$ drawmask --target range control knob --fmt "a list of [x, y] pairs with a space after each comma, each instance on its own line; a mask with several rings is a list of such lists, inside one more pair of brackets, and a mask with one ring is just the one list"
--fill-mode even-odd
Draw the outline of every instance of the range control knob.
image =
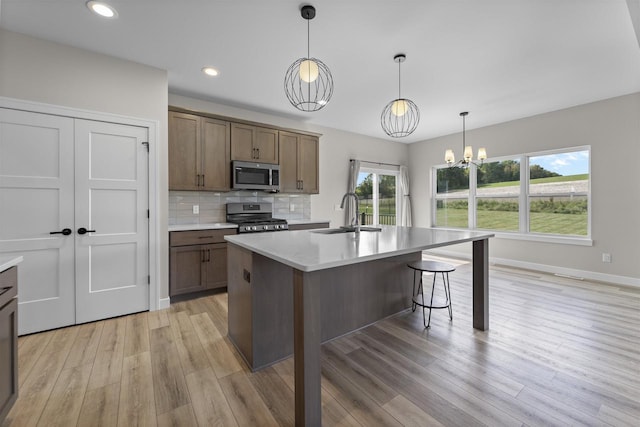
[[251, 228], [254, 232], [255, 230], [256, 232], [257, 228], [256, 226], [252, 226]]
[[269, 226], [268, 228], [268, 225], [263, 225], [263, 229], [266, 230], [268, 230]]

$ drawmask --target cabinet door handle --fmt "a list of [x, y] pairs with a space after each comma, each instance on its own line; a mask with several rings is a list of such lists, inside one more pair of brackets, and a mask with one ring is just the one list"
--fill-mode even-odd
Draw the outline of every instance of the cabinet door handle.
[[201, 263], [204, 263], [205, 261], [205, 250], [203, 249], [201, 249]]
[[87, 233], [92, 233], [96, 231], [94, 230], [87, 230], [86, 228], [82, 227], [77, 230], [77, 232], [78, 234], [83, 235]]
[[260, 149], [258, 148], [256, 149], [257, 153], [257, 157], [255, 158], [260, 159]]
[[199, 188], [200, 184], [200, 176], [198, 173], [196, 176], [196, 186], [198, 186]]
[[203, 174], [201, 175], [202, 179], [202, 185], [204, 188], [205, 184], [205, 175]]
[[207, 262], [211, 262], [211, 253], [210, 249], [207, 249]]

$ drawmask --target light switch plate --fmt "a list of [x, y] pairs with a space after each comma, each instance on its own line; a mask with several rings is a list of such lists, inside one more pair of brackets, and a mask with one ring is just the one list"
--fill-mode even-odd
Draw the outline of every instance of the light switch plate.
[[199, 214], [199, 205], [193, 205], [193, 214]]

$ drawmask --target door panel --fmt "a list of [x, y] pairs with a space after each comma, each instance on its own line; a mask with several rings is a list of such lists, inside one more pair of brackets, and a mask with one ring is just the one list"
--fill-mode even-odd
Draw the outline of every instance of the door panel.
[[20, 268], [20, 281], [18, 291], [19, 311], [19, 335], [75, 324], [74, 247], [73, 235], [49, 234], [51, 232], [74, 227], [74, 182], [73, 119], [56, 116], [0, 108], [0, 252], [4, 255], [21, 255], [25, 258]]
[[[148, 172], [148, 152], [143, 142], [147, 142], [147, 128], [81, 120], [76, 120], [75, 127], [76, 154], [75, 207], [76, 227], [76, 309], [77, 323], [81, 323], [149, 309], [148, 260]], [[77, 231], [80, 226], [92, 231], [80, 235]], [[105, 156], [97, 155], [108, 152]]]
[[[202, 118], [202, 140], [201, 144], [202, 158], [202, 166], [203, 184], [206, 190], [226, 190], [230, 189], [230, 123], [228, 122], [206, 118]], [[225, 152], [224, 156], [218, 155]]]
[[200, 127], [200, 120], [198, 116], [173, 112], [169, 112], [169, 126], [168, 130], [169, 136], [168, 156], [169, 166], [169, 189], [174, 190], [199, 190], [199, 173], [201, 166], [201, 162], [199, 145], [201, 128]]
[[298, 173], [298, 135], [291, 134], [284, 132], [279, 133], [279, 140], [280, 187], [282, 192], [300, 192]]
[[300, 176], [303, 183], [303, 189], [305, 193], [319, 193], [318, 172], [318, 138], [315, 137], [301, 136], [299, 146], [299, 166]]

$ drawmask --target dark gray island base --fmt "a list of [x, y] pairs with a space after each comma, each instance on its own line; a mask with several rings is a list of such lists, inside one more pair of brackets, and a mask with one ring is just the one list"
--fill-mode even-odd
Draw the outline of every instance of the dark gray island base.
[[[292, 355], [294, 351], [294, 268], [232, 244], [228, 248], [229, 271], [228, 276], [228, 334], [253, 372]], [[301, 273], [309, 286], [317, 287], [319, 293], [315, 298], [321, 314], [320, 341], [324, 342], [343, 335], [411, 307], [412, 273], [407, 267], [407, 263], [421, 259], [421, 252], [403, 255], [307, 273]]]
[[295, 383], [295, 422], [297, 426], [320, 426], [322, 422], [320, 345], [325, 341], [352, 331], [408, 308], [411, 304], [412, 274], [406, 264], [421, 258], [422, 250], [468, 242], [473, 244], [473, 328], [485, 331], [489, 326], [488, 295], [488, 240], [494, 234], [465, 231], [452, 231], [424, 228], [383, 226], [380, 233], [360, 233], [324, 234], [311, 231], [298, 231], [226, 236], [228, 243], [228, 314], [229, 336], [253, 370], [266, 366], [288, 356], [293, 348]]

